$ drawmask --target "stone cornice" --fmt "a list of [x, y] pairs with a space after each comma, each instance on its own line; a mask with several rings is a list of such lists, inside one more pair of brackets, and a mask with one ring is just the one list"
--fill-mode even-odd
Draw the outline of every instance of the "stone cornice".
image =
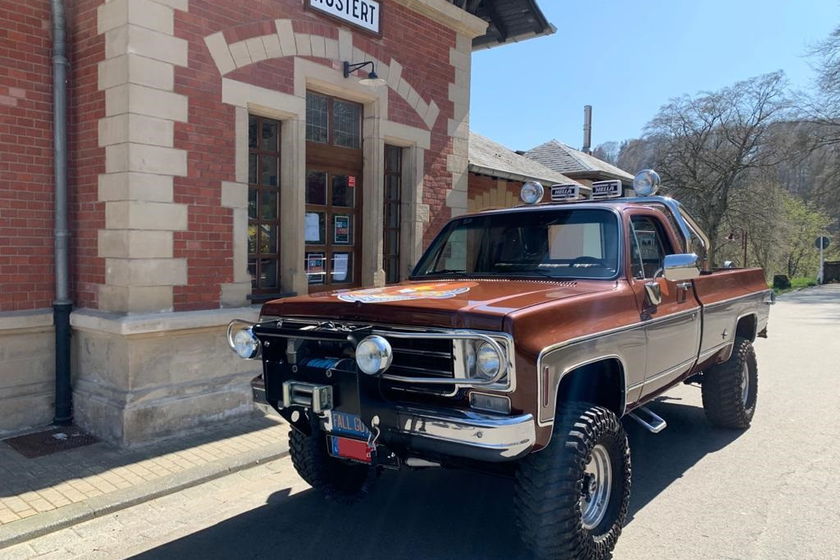
[[131, 314], [112, 313], [86, 309], [74, 311], [71, 315], [71, 325], [75, 328], [84, 330], [105, 332], [124, 336], [224, 326], [234, 319], [240, 319], [256, 321], [259, 315], [259, 305], [246, 307], [196, 311]]
[[41, 309], [18, 311], [0, 312], [0, 331], [19, 331], [25, 329], [53, 327], [53, 311], [47, 308]]

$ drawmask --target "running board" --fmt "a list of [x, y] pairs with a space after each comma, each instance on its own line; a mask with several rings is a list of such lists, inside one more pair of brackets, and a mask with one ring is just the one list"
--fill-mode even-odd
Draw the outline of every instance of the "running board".
[[659, 433], [667, 427], [666, 421], [648, 408], [644, 406], [642, 406], [627, 414], [652, 433]]

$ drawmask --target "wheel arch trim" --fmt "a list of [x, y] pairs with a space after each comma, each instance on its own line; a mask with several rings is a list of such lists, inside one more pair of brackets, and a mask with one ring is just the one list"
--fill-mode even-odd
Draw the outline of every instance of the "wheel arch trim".
[[[613, 352], [601, 354], [581, 360], [574, 361], [562, 366], [560, 373], [555, 376], [556, 380], [549, 381], [549, 386], [545, 387], [543, 381], [543, 368], [552, 366], [545, 363], [550, 360], [550, 355], [558, 353], [561, 349], [557, 349], [549, 352], [543, 351], [538, 359], [538, 410], [544, 413], [546, 408], [552, 412], [551, 417], [546, 419], [543, 413], [537, 416], [537, 426], [544, 427], [553, 425], [558, 403], [557, 399], [560, 386], [566, 377], [583, 367], [603, 362], [604, 363], [610, 362], [617, 363], [619, 371], [620, 385], [617, 389], [620, 403], [619, 408], [616, 412], [619, 417], [624, 415], [627, 404], [627, 392], [628, 388], [627, 377], [628, 368], [626, 359], [620, 354]], [[542, 406], [545, 395], [544, 391], [549, 391], [547, 407]]]

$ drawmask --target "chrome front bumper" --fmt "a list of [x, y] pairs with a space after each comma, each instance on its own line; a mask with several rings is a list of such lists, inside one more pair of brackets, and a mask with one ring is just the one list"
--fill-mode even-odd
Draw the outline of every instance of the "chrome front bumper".
[[251, 381], [251, 385], [253, 400], [255, 407], [266, 415], [278, 415], [278, 412], [267, 402], [264, 382], [262, 377], [256, 377]]
[[[438, 455], [459, 457], [488, 462], [501, 462], [515, 460], [527, 454], [535, 443], [535, 424], [533, 415], [503, 416], [458, 409], [428, 409], [396, 405], [394, 409], [398, 419], [398, 425], [391, 427], [401, 436], [408, 436], [407, 446], [410, 450]], [[261, 378], [252, 380], [252, 390], [255, 406], [267, 414], [277, 414], [274, 408], [266, 402], [264, 384]]]
[[490, 462], [500, 462], [514, 460], [523, 456], [533, 447], [535, 440], [535, 423], [532, 415], [506, 416], [493, 415], [458, 409], [449, 409], [444, 411], [402, 407], [398, 406], [399, 432], [411, 436], [410, 447], [417, 450]]

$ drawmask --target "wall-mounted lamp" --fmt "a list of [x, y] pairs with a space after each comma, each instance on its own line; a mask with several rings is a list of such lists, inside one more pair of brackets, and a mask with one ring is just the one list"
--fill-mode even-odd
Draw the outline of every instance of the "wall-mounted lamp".
[[366, 78], [359, 80], [359, 84], [370, 87], [378, 87], [386, 84], [387, 82], [376, 74], [374, 64], [372, 61], [367, 61], [359, 63], [349, 63], [348, 61], [344, 61], [343, 66], [343, 73], [345, 78], [347, 78], [354, 72], [370, 64], [371, 69]]

